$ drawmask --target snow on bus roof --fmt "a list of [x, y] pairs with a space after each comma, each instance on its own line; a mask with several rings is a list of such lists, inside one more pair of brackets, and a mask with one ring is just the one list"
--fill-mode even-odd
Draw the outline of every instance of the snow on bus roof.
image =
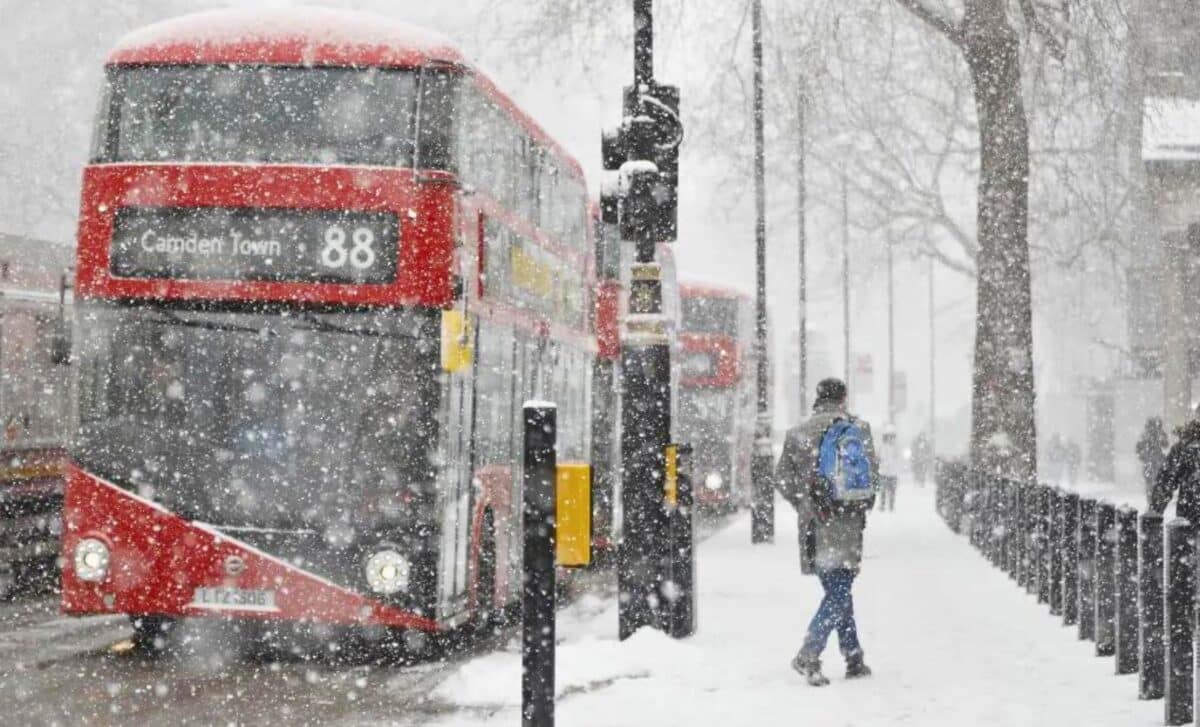
[[439, 33], [377, 14], [308, 6], [291, 6], [248, 9], [222, 9], [186, 15], [147, 26], [123, 36], [109, 53], [107, 64], [263, 63], [267, 64], [334, 65], [410, 67], [431, 63], [448, 63], [468, 69], [532, 134], [563, 157], [581, 180], [584, 176], [581, 165], [536, 122], [510, 100], [477, 64], [470, 62], [451, 40]]
[[110, 63], [162, 60], [168, 62], [186, 62], [186, 57], [176, 57], [190, 49], [194, 55], [206, 55], [205, 51], [262, 45], [302, 47], [307, 52], [305, 58], [295, 59], [320, 62], [333, 51], [335, 56], [345, 57], [348, 51], [368, 51], [373, 60], [401, 60], [415, 55], [423, 59], [453, 63], [463, 62], [463, 55], [451, 41], [441, 34], [380, 15], [327, 8], [302, 6], [217, 10], [191, 14], [159, 22], [131, 32], [120, 39], [108, 57]]
[[749, 300], [750, 296], [739, 289], [706, 281], [692, 279], [680, 282], [680, 294], [684, 297], [705, 297], [738, 298]]

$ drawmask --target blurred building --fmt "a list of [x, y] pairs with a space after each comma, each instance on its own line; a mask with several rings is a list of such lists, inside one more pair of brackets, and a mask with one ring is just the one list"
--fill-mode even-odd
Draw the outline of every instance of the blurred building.
[[1200, 280], [1200, 84], [1200, 69], [1194, 61], [1200, 54], [1200, 5], [1192, 0], [1143, 0], [1130, 18], [1130, 32], [1122, 46], [1125, 82], [1125, 138], [1118, 151], [1133, 194], [1127, 228], [1119, 232], [1131, 243], [1124, 279], [1125, 344], [1110, 376], [1084, 382], [1074, 394], [1081, 408], [1086, 454], [1083, 475], [1094, 480], [1110, 480], [1138, 487], [1141, 477], [1135, 453], [1136, 442], [1148, 417], [1163, 416], [1169, 431], [1189, 418], [1200, 362], [1200, 302], [1190, 292]]

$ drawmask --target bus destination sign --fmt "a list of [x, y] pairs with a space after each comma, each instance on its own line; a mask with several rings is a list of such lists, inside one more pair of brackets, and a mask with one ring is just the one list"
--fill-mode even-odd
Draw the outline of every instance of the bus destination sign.
[[123, 207], [117, 211], [110, 253], [110, 271], [115, 277], [360, 284], [381, 284], [395, 282], [399, 242], [399, 217], [393, 212], [266, 208]]

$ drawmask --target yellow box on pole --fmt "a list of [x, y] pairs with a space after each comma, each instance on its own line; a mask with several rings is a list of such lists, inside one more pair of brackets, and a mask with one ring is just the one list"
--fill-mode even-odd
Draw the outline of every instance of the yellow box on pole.
[[592, 485], [591, 466], [586, 463], [561, 463], [556, 468], [556, 557], [558, 565], [565, 567], [589, 566], [591, 558], [592, 521], [592, 506], [591, 497]]
[[443, 370], [449, 373], [456, 373], [468, 367], [472, 363], [473, 355], [470, 323], [465, 313], [459, 309], [442, 310], [441, 323], [441, 357]]
[[664, 485], [665, 489], [665, 500], [668, 506], [675, 507], [677, 503], [678, 483], [678, 446], [674, 444], [666, 446], [664, 453], [665, 461], [665, 481]]

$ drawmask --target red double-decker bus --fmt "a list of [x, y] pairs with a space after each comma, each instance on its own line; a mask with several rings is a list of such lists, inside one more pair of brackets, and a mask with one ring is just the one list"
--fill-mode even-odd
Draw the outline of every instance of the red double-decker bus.
[[218, 11], [162, 23], [127, 36], [110, 55], [91, 163], [85, 169], [79, 237], [74, 360], [76, 422], [65, 496], [62, 606], [67, 613], [129, 613], [143, 645], [182, 617], [217, 615], [438, 631], [491, 617], [520, 593], [521, 402], [534, 397], [558, 402], [558, 462], [592, 460], [592, 380], [598, 328], [614, 332], [612, 302], [594, 300], [595, 259], [585, 182], [579, 165], [443, 38], [383, 18], [308, 7], [268, 11]]
[[680, 286], [680, 373], [678, 438], [693, 445], [692, 467], [697, 501], [701, 507], [714, 510], [735, 508], [747, 504], [750, 494], [750, 457], [753, 447], [755, 407], [753, 344], [753, 310], [750, 298], [731, 288], [705, 284], [686, 283]]

